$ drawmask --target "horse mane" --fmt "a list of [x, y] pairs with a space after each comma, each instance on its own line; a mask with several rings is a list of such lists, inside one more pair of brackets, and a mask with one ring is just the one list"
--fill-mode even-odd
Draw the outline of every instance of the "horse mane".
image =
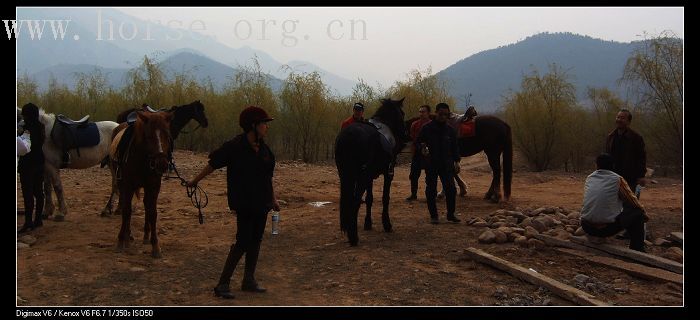
[[391, 113], [392, 112], [391, 108], [395, 103], [395, 101], [388, 98], [384, 99], [381, 99], [382, 104], [381, 105], [375, 112], [372, 118], [380, 119], [384, 119], [386, 120], [390, 119]]

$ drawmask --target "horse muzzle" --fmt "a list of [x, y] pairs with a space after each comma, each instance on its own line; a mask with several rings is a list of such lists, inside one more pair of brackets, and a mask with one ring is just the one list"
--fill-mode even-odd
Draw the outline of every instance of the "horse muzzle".
[[163, 153], [150, 158], [149, 157], [148, 163], [149, 169], [153, 170], [156, 173], [161, 175], [167, 171], [168, 165], [168, 161], [167, 156]]

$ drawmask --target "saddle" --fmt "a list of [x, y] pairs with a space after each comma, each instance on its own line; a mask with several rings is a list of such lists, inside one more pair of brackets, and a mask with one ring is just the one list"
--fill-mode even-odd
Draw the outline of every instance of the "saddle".
[[458, 138], [473, 137], [476, 135], [475, 121], [476, 120], [472, 119], [471, 120], [465, 121], [459, 123]]
[[79, 148], [84, 147], [91, 147], [99, 144], [100, 140], [99, 130], [94, 122], [89, 122], [89, 115], [86, 116], [79, 120], [73, 120], [61, 114], [56, 116], [56, 120], [51, 131], [51, 138], [55, 145], [65, 152], [71, 149], [77, 149], [78, 156], [80, 156], [80, 152]]
[[[137, 111], [132, 111], [127, 117], [127, 123], [130, 125], [134, 123], [138, 117], [137, 115]], [[150, 107], [151, 106], [146, 105], [145, 108], [146, 110], [144, 111], [148, 111], [153, 113], [161, 111], [163, 111], [163, 109], [159, 110], [155, 110]]]

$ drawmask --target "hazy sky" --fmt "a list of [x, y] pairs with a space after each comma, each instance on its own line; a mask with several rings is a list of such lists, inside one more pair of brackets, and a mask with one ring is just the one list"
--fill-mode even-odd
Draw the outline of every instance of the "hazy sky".
[[[475, 53], [513, 43], [540, 32], [570, 32], [602, 39], [626, 42], [643, 39], [644, 33], [655, 34], [668, 29], [680, 37], [684, 37], [684, 7], [634, 8], [627, 7], [577, 8], [491, 8], [487, 7], [425, 8], [118, 8], [122, 11], [145, 20], [159, 21], [164, 24], [178, 19], [186, 29], [194, 20], [202, 20], [206, 29], [200, 32], [214, 37], [222, 43], [235, 48], [247, 46], [264, 51], [283, 64], [292, 60], [306, 60], [348, 79], [362, 78], [373, 85], [379, 83], [385, 87], [395, 80], [404, 78], [411, 69], [432, 67], [435, 73]], [[355, 21], [353, 40], [352, 33], [351, 21]]]

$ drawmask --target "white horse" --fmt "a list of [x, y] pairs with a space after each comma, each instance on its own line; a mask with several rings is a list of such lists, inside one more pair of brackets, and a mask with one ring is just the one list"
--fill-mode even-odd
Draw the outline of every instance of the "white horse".
[[[58, 200], [59, 210], [53, 220], [62, 221], [67, 213], [59, 169], [61, 168], [63, 152], [58, 146], [56, 146], [51, 138], [51, 133], [57, 116], [51, 113], [47, 113], [41, 108], [39, 118], [45, 127], [46, 138], [42, 149], [45, 155], [45, 171], [44, 188], [45, 196], [44, 217], [52, 215], [55, 207], [52, 201], [52, 187], [56, 194]], [[115, 122], [111, 121], [100, 121], [95, 123], [99, 132], [100, 139], [97, 145], [90, 147], [81, 147], [79, 156], [76, 149], [69, 150], [71, 162], [67, 167], [73, 169], [85, 169], [100, 164], [103, 159], [109, 155], [110, 146], [112, 138], [112, 131], [119, 125]], [[111, 193], [115, 193], [114, 188]]]

